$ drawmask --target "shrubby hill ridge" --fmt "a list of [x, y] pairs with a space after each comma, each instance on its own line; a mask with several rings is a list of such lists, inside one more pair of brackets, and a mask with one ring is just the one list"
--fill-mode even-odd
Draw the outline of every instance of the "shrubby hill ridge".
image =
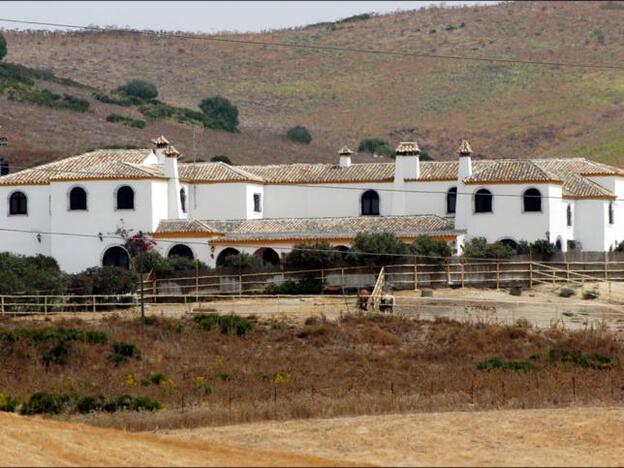
[[[485, 157], [587, 156], [605, 163], [623, 166], [624, 73], [619, 70], [464, 61], [249, 45], [208, 41], [198, 35], [190, 39], [168, 34], [125, 32], [89, 32], [55, 33], [4, 31], [8, 44], [7, 62], [53, 71], [57, 77], [68, 78], [86, 86], [78, 88], [62, 82], [47, 82], [41, 86], [59, 95], [72, 94], [91, 103], [88, 112], [44, 108], [0, 95], [0, 124], [10, 137], [10, 148], [2, 153], [26, 165], [109, 144], [144, 145], [150, 136], [166, 134], [184, 154], [207, 160], [217, 154], [227, 155], [235, 163], [336, 161], [336, 150], [346, 143], [354, 149], [363, 138], [382, 138], [392, 146], [401, 140], [415, 138], [431, 157], [440, 160], [453, 158], [459, 138], [469, 138], [476, 153]], [[361, 15], [347, 20], [256, 34], [220, 35], [245, 40], [285, 42], [433, 54], [618, 65], [624, 63], [624, 2], [522, 2], [470, 7], [438, 7], [386, 15]], [[132, 79], [143, 79], [156, 84], [161, 102], [198, 111], [202, 98], [223, 95], [239, 108], [239, 133], [230, 133], [170, 119], [147, 121], [145, 128], [130, 123], [145, 118], [135, 107], [126, 108], [93, 99], [93, 92], [108, 93]], [[287, 129], [300, 125], [306, 127], [313, 137], [309, 145], [286, 139]], [[131, 120], [105, 119], [113, 112]], [[371, 159], [369, 155], [359, 154], [356, 160]]]

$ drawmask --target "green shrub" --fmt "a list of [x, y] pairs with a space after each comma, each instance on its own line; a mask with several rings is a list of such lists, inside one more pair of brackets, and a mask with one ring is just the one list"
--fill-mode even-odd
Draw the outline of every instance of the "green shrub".
[[93, 95], [95, 99], [101, 102], [126, 107], [139, 104], [143, 101], [140, 100], [132, 97], [116, 95], [112, 96], [106, 94], [100, 93], [94, 93]]
[[131, 357], [139, 358], [140, 354], [139, 350], [134, 344], [116, 341], [112, 343], [112, 351], [107, 356], [107, 360], [117, 365], [127, 362]]
[[260, 268], [268, 266], [261, 257], [255, 255], [242, 252], [238, 254], [227, 256], [224, 260], [222, 264], [223, 267], [230, 268], [244, 269], [253, 268]]
[[512, 247], [501, 242], [491, 243], [487, 243], [486, 238], [474, 238], [464, 244], [463, 251], [463, 256], [471, 258], [508, 258], [514, 255], [515, 251]]
[[15, 412], [19, 404], [19, 400], [9, 395], [5, 395], [0, 392], [0, 412]]
[[98, 331], [87, 331], [85, 337], [86, 335], [86, 342], [89, 344], [105, 344], [108, 342], [108, 338], [106, 334], [104, 332]]
[[560, 290], [559, 295], [561, 297], [567, 298], [572, 296], [575, 295], [575, 291], [571, 288], [566, 287], [562, 287]]
[[225, 163], [229, 165], [232, 165], [232, 162], [228, 156], [222, 155], [215, 155], [209, 160], [212, 162], [221, 162]]
[[7, 54], [7, 44], [6, 40], [2, 34], [0, 34], [0, 62]]
[[232, 104], [229, 100], [221, 96], [214, 96], [201, 100], [199, 107], [204, 115], [204, 126], [215, 129], [225, 130], [231, 132], [238, 132], [238, 118], [239, 112], [236, 106]]
[[310, 133], [306, 127], [300, 126], [296, 126], [291, 128], [287, 130], [286, 136], [290, 141], [301, 143], [308, 144], [312, 141], [312, 137]]
[[209, 314], [203, 314], [195, 316], [193, 320], [199, 325], [202, 330], [206, 331], [210, 331], [217, 325], [220, 329], [221, 333], [226, 334], [231, 334], [233, 333], [239, 336], [243, 336], [253, 329], [251, 322], [246, 318], [233, 314], [224, 315], [222, 316], [215, 313], [211, 313]]
[[88, 101], [84, 99], [68, 94], [60, 95], [52, 92], [47, 89], [40, 89], [32, 87], [13, 89], [9, 92], [9, 98], [21, 102], [31, 103], [36, 105], [79, 112], [85, 112], [89, 109], [90, 105]]
[[532, 363], [525, 361], [507, 361], [496, 358], [491, 358], [477, 363], [476, 368], [479, 370], [490, 370], [499, 369], [517, 371], [527, 371], [535, 369], [535, 367]]
[[564, 364], [580, 368], [602, 370], [612, 367], [612, 360], [606, 356], [598, 354], [594, 354], [588, 355], [579, 351], [571, 351], [558, 348], [549, 350], [548, 358], [549, 364]]
[[112, 113], [107, 116], [106, 120], [109, 122], [120, 122], [128, 126], [136, 128], [145, 128], [146, 124], [144, 120], [133, 119], [128, 117], [122, 116], [118, 114]]
[[399, 239], [391, 233], [384, 232], [380, 233], [372, 232], [360, 232], [356, 236], [347, 257], [351, 261], [358, 264], [373, 265], [381, 265], [395, 263], [406, 260], [404, 256], [409, 254], [409, 247]]
[[51, 295], [64, 293], [67, 286], [67, 277], [60, 270], [55, 260], [51, 257], [37, 256], [26, 257], [5, 252], [0, 254], [0, 294], [16, 294], [20, 293], [29, 294], [33, 294], [41, 291], [45, 291]]
[[106, 402], [104, 396], [89, 396], [81, 395], [76, 398], [75, 408], [78, 413], [85, 414], [100, 411], [103, 409]]
[[290, 265], [303, 269], [318, 269], [333, 265], [339, 262], [342, 258], [340, 253], [335, 250], [329, 243], [322, 241], [313, 243], [300, 243], [295, 245], [285, 258], [285, 262]]
[[367, 138], [360, 141], [358, 148], [358, 152], [364, 152], [374, 154], [379, 154], [392, 157], [395, 155], [394, 151], [385, 140], [377, 138]]
[[362, 13], [364, 14], [359, 14], [355, 15], [342, 19], [339, 20], [334, 23], [338, 24], [347, 23], [360, 21], [364, 21], [370, 19], [372, 15], [368, 13]]
[[585, 290], [583, 294], [583, 299], [588, 300], [594, 300], [598, 298], [600, 294], [599, 291], [595, 290]]
[[266, 287], [265, 291], [267, 294], [282, 295], [314, 295], [322, 293], [324, 284], [321, 279], [313, 278], [304, 278], [297, 281], [289, 280], [279, 284], [275, 283]]
[[70, 287], [76, 294], [97, 295], [121, 295], [133, 293], [135, 291], [138, 279], [134, 273], [124, 268], [109, 266], [97, 267], [90, 268], [78, 274], [70, 275]]
[[67, 364], [67, 360], [69, 356], [70, 349], [70, 345], [65, 341], [61, 341], [56, 344], [49, 350], [43, 354], [41, 361], [43, 365], [49, 366], [53, 364], [63, 366]]
[[122, 395], [113, 400], [109, 400], [104, 406], [104, 409], [109, 412], [113, 412], [121, 410], [140, 411], [153, 411], [161, 409], [162, 405], [157, 401], [144, 396], [136, 396], [125, 394], [127, 395]]
[[452, 256], [452, 248], [447, 242], [440, 240], [435, 240], [428, 236], [418, 236], [409, 247], [412, 254], [417, 256], [446, 258]]
[[68, 409], [72, 399], [70, 395], [44, 392], [36, 392], [31, 395], [29, 400], [22, 406], [21, 413], [25, 415], [48, 414], [59, 414]]
[[614, 251], [619, 252], [624, 252], [624, 241], [622, 241], [618, 243], [614, 250]]
[[121, 94], [147, 100], [151, 99], [155, 99], [158, 95], [157, 89], [155, 85], [149, 82], [142, 80], [131, 80], [125, 85], [119, 87], [116, 91]]

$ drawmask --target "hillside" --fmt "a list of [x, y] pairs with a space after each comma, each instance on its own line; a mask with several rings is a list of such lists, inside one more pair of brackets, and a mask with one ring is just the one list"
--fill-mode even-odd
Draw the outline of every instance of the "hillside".
[[[225, 153], [238, 163], [313, 161], [335, 161], [335, 149], [346, 143], [355, 146], [362, 137], [382, 137], [394, 144], [401, 139], [414, 138], [436, 159], [452, 159], [459, 137], [469, 137], [476, 153], [489, 157], [528, 157], [562, 155], [586, 155], [603, 162], [624, 166], [624, 71], [465, 61], [273, 47], [207, 41], [201, 36], [183, 37], [123, 32], [36, 33], [8, 31], [5, 35], [10, 46], [7, 61], [53, 70], [56, 74], [102, 90], [111, 90], [131, 78], [144, 78], [157, 83], [163, 101], [192, 108], [204, 97], [220, 93], [240, 107], [241, 134], [198, 129], [195, 143], [197, 158]], [[624, 64], [624, 4], [615, 2], [520, 3], [470, 7], [440, 7], [259, 34], [229, 35], [228, 38], [426, 53], [581, 63]], [[128, 143], [141, 145], [156, 133], [166, 133], [187, 156], [193, 147], [191, 126], [159, 120], [140, 130], [106, 122], [103, 117], [111, 110], [96, 102], [92, 113], [82, 114], [37, 108], [0, 98], [0, 125], [8, 128], [14, 153], [32, 161], [86, 149], [95, 145]], [[307, 126], [315, 137], [311, 146], [288, 143], [282, 135], [288, 127], [299, 124]]]

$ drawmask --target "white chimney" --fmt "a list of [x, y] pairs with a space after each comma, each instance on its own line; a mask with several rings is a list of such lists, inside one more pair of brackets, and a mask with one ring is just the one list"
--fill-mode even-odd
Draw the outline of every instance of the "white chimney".
[[459, 162], [458, 179], [462, 180], [471, 176], [473, 172], [472, 169], [472, 163], [471, 158], [472, 150], [467, 140], [462, 140], [459, 150]]
[[395, 172], [394, 177], [395, 181], [403, 182], [406, 179], [416, 179], [420, 177], [420, 149], [416, 141], [412, 142], [401, 142], [397, 147], [395, 151], [396, 155], [395, 160]]
[[168, 179], [168, 219], [178, 219], [186, 217], [182, 210], [180, 195], [180, 184], [178, 170], [178, 160], [180, 154], [169, 142], [164, 136], [161, 136], [153, 141], [155, 148], [155, 153], [159, 164], [163, 165], [164, 174]]
[[347, 146], [343, 146], [338, 152], [339, 156], [339, 166], [342, 168], [350, 167], [351, 165], [351, 158], [352, 152]]

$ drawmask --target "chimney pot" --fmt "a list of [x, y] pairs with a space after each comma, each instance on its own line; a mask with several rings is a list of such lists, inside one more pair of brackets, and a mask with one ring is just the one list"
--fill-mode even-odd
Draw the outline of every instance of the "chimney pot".
[[472, 154], [472, 150], [470, 145], [468, 141], [464, 139], [461, 142], [460, 146], [458, 151], [460, 156], [469, 156]]
[[338, 151], [339, 157], [339, 166], [342, 167], [349, 167], [351, 164], [351, 155], [354, 153], [345, 145]]
[[162, 148], [166, 147], [170, 145], [170, 142], [162, 135], [152, 141], [156, 148]]
[[397, 156], [418, 156], [420, 153], [420, 149], [416, 141], [411, 142], [400, 142], [395, 151]]

